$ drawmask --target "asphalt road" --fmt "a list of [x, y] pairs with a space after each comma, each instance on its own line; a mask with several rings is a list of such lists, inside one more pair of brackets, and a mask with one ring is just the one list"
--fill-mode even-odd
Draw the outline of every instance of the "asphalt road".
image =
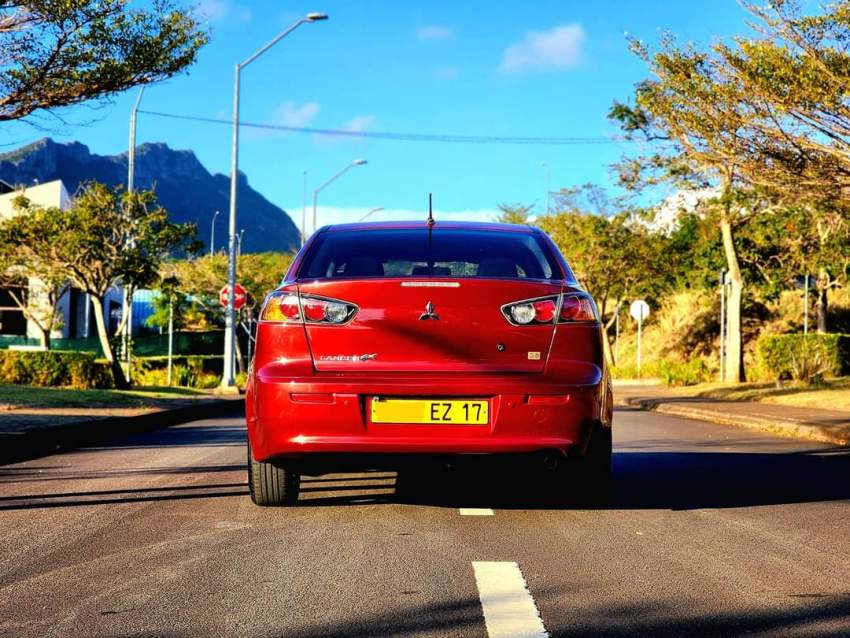
[[713, 635], [850, 635], [850, 454], [847, 450], [649, 413], [618, 411], [615, 420], [615, 495], [609, 507], [593, 509], [550, 496], [540, 475], [509, 470], [458, 470], [427, 477], [405, 501], [395, 494], [393, 473], [379, 472], [305, 479], [303, 504], [290, 509], [260, 509], [251, 504], [246, 489], [244, 430], [238, 419], [206, 420], [111, 443], [0, 468], [0, 636], [400, 636]]

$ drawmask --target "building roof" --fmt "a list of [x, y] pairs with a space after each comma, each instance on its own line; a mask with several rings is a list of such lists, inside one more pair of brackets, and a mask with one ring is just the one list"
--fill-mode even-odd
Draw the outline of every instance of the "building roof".
[[33, 203], [40, 206], [49, 207], [57, 207], [64, 210], [71, 206], [71, 198], [62, 180], [54, 180], [46, 183], [16, 188], [6, 191], [0, 188], [0, 219], [7, 218], [15, 214], [13, 203], [17, 197], [23, 195]]

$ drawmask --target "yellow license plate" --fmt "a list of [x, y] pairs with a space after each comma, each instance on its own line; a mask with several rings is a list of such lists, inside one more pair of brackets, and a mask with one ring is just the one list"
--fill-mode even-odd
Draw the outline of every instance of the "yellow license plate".
[[432, 399], [428, 400], [412, 399], [383, 399], [375, 397], [371, 402], [371, 419], [372, 423], [419, 424], [488, 425], [488, 400], [444, 400]]

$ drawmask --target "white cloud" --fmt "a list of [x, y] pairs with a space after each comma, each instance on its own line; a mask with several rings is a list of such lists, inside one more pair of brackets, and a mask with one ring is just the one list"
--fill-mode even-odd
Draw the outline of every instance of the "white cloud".
[[273, 123], [280, 125], [292, 127], [305, 127], [317, 116], [320, 110], [320, 105], [315, 102], [307, 102], [299, 106], [292, 101], [288, 101], [276, 107], [273, 117]]
[[[361, 133], [370, 130], [378, 119], [373, 115], [359, 115], [350, 119], [340, 126], [336, 126], [330, 127], [353, 133]], [[313, 142], [320, 147], [327, 147], [348, 142], [351, 143], [359, 143], [364, 140], [358, 136], [313, 134]]]
[[506, 72], [516, 72], [527, 69], [542, 70], [555, 70], [573, 68], [581, 64], [584, 58], [584, 45], [586, 41], [586, 33], [579, 23], [572, 23], [555, 27], [547, 31], [537, 32], [528, 32], [522, 41], [512, 44], [505, 49], [500, 69]]
[[197, 6], [199, 16], [209, 22], [219, 22], [229, 18], [244, 23], [250, 22], [253, 16], [250, 8], [236, 5], [229, 0], [200, 0]]
[[376, 121], [376, 117], [372, 115], [361, 115], [353, 118], [345, 123], [342, 128], [347, 131], [354, 132], [364, 132], [373, 127], [373, 126]]
[[[318, 114], [321, 106], [315, 102], [309, 102], [299, 105], [292, 101], [287, 101], [277, 106], [268, 120], [268, 124], [299, 128], [307, 126]], [[252, 140], [264, 140], [290, 134], [290, 132], [272, 129], [247, 127], [244, 130], [245, 139]]]
[[427, 25], [417, 29], [417, 38], [421, 41], [441, 40], [448, 39], [454, 36], [454, 30], [450, 27], [439, 25]]
[[[318, 227], [330, 224], [357, 222], [372, 209], [381, 206], [379, 201], [373, 206], [355, 207], [317, 206]], [[439, 222], [440, 220], [489, 222], [495, 220], [501, 212], [494, 209], [438, 210], [434, 210], [434, 218]], [[421, 209], [411, 209], [391, 208], [373, 213], [368, 217], [368, 221], [386, 221], [397, 220], [401, 221], [418, 220], [424, 221], [427, 216], [427, 204]], [[302, 211], [301, 204], [285, 208], [295, 224], [300, 228]], [[312, 231], [311, 223], [312, 209], [309, 205], [306, 210], [308, 231]]]

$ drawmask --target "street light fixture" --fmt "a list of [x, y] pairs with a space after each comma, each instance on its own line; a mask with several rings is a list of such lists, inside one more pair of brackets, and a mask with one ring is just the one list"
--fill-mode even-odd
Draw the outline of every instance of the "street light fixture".
[[315, 232], [317, 228], [317, 202], [318, 194], [325, 188], [353, 167], [368, 164], [367, 160], [363, 159], [355, 159], [314, 190], [313, 195], [313, 215], [312, 222], [313, 232]]
[[377, 212], [382, 211], [385, 209], [382, 207], [377, 207], [379, 208], [374, 208], [372, 209], [362, 217], [359, 221], [363, 221], [365, 220], [374, 213]]
[[212, 218], [211, 223], [211, 232], [210, 253], [210, 257], [212, 257], [214, 253], [215, 224], [216, 219], [220, 212], [219, 210], [216, 210]]
[[235, 333], [236, 315], [234, 306], [235, 298], [236, 270], [236, 226], [239, 126], [240, 71], [255, 60], [282, 39], [301, 25], [328, 19], [327, 13], [308, 13], [285, 30], [241, 63], [235, 65], [233, 107], [231, 176], [229, 221], [228, 226], [228, 289], [225, 326], [223, 373], [221, 384], [222, 389], [236, 389], [235, 373]]

